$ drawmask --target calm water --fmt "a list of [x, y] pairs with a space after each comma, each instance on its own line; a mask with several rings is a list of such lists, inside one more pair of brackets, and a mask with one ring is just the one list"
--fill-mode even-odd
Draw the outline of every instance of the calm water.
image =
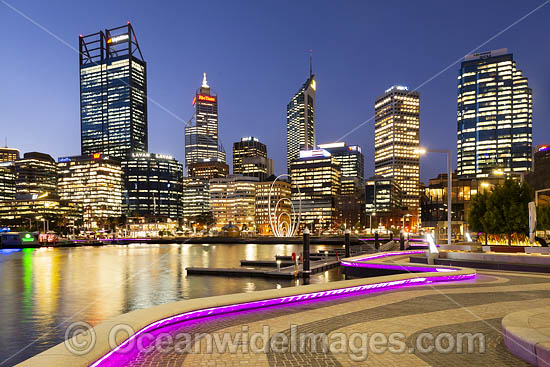
[[[296, 280], [267, 280], [259, 278], [231, 278], [196, 275], [186, 276], [185, 268], [191, 266], [216, 267], [239, 267], [241, 259], [274, 259], [275, 255], [290, 255], [294, 252], [301, 252], [301, 245], [263, 245], [245, 244], [195, 245], [171, 245], [135, 244], [137, 245], [48, 249], [0, 250], [0, 366], [10, 366], [26, 359], [64, 340], [64, 329], [70, 322], [83, 320], [95, 325], [111, 317], [134, 310], [179, 300], [300, 285]], [[312, 276], [311, 282], [325, 282], [343, 278], [338, 269]], [[330, 248], [330, 246], [312, 246], [311, 252]]]

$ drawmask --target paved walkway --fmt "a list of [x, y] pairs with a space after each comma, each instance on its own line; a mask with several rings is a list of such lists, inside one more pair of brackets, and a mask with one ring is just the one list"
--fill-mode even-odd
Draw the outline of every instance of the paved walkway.
[[[207, 319], [190, 321], [176, 330], [170, 329], [168, 338], [156, 340], [156, 347], [136, 355], [125, 365], [132, 366], [311, 366], [390, 366], [439, 366], [443, 365], [468, 366], [529, 366], [508, 351], [504, 344], [501, 329], [501, 319], [512, 311], [525, 310], [550, 304], [550, 276], [537, 274], [481, 271], [475, 281], [414, 287], [365, 295], [291, 305], [284, 307], [257, 310]], [[199, 345], [193, 344], [190, 354], [180, 334], [215, 333], [222, 339], [225, 332], [231, 337], [266, 333], [264, 327], [269, 327], [269, 342], [274, 348], [265, 352], [253, 353], [250, 345], [236, 339], [234, 352], [218, 353], [216, 348], [209, 352], [205, 338]], [[308, 335], [305, 333], [327, 333], [332, 350], [322, 350], [318, 343], [316, 351], [310, 344], [303, 350], [291, 351], [288, 342], [293, 336]], [[467, 351], [467, 343], [453, 342], [458, 333], [481, 333], [481, 339], [473, 339], [472, 354]], [[393, 332], [407, 344], [403, 348], [391, 349], [392, 343], [380, 344], [380, 338], [391, 338]], [[432, 345], [439, 345], [439, 351], [425, 352]], [[368, 346], [358, 333], [368, 333]], [[349, 348], [349, 339], [354, 339], [356, 349]], [[362, 345], [368, 347], [368, 353], [364, 355]], [[257, 342], [261, 346], [264, 340], [258, 337]], [[430, 333], [434, 340], [422, 333]], [[373, 333], [383, 333], [374, 338]], [[332, 342], [339, 339], [340, 344]]]
[[502, 321], [502, 327], [505, 344], [511, 352], [532, 364], [542, 367], [550, 367], [550, 307], [545, 307], [513, 312], [505, 316]]

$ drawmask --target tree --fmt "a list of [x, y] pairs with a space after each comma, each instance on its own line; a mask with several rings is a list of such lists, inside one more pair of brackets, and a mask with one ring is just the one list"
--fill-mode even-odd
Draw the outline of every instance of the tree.
[[204, 212], [195, 217], [195, 222], [201, 226], [206, 227], [208, 231], [211, 225], [215, 224], [215, 219], [213, 213], [210, 211], [207, 212]]
[[487, 211], [487, 203], [489, 195], [486, 191], [481, 193], [479, 193], [472, 198], [471, 206], [469, 212], [468, 219], [468, 223], [471, 230], [477, 232], [483, 232], [485, 235], [485, 243], [487, 246], [488, 238], [488, 224], [485, 218], [485, 215]]
[[486, 203], [486, 211], [481, 222], [485, 222], [487, 232], [498, 234], [506, 234], [508, 241], [508, 245], [511, 245], [511, 235], [514, 233], [528, 233], [529, 218], [528, 217], [528, 204], [533, 196], [531, 188], [526, 184], [521, 185], [512, 180], [507, 179], [502, 186], [496, 185], [488, 196]]
[[539, 205], [537, 208], [537, 230], [545, 231], [550, 230], [550, 205]]

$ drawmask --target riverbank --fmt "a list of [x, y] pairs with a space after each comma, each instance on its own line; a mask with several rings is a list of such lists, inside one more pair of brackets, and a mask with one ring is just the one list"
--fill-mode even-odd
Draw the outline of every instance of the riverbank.
[[[5, 249], [24, 248], [57, 247], [55, 248], [87, 246], [120, 245], [126, 245], [130, 243], [170, 244], [256, 244], [260, 245], [283, 244], [303, 244], [303, 237], [270, 237], [262, 236], [260, 237], [240, 237], [236, 238], [220, 237], [175, 237], [153, 238], [123, 238], [107, 239], [85, 240], [70, 240], [57, 243], [51, 243], [23, 246], [12, 246], [0, 247]], [[310, 244], [339, 245], [344, 245], [344, 237], [332, 237], [322, 236], [320, 237], [311, 237]], [[366, 241], [351, 237], [350, 240], [351, 245], [358, 245]], [[381, 243], [388, 241], [388, 238], [380, 238]]]

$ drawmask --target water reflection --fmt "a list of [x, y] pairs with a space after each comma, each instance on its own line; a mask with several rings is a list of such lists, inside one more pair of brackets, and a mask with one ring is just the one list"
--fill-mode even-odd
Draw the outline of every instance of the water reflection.
[[[0, 330], [0, 365], [12, 365], [62, 341], [64, 333], [63, 327], [72, 321], [83, 320], [95, 325], [111, 317], [137, 309], [179, 300], [225, 294], [280, 288], [303, 284], [303, 280], [285, 280], [253, 278], [230, 278], [210, 276], [187, 276], [185, 270], [188, 266], [239, 267], [241, 259], [274, 259], [274, 255], [289, 255], [301, 252], [301, 245], [258, 245], [252, 244], [180, 245], [130, 244], [123, 246], [87, 247], [59, 249], [50, 248], [0, 251], [0, 319], [2, 323]], [[325, 282], [343, 278], [337, 269], [311, 276], [310, 283]], [[24, 351], [2, 364], [4, 360], [38, 338], [42, 338]], [[330, 246], [311, 246], [311, 252], [323, 251]]]

